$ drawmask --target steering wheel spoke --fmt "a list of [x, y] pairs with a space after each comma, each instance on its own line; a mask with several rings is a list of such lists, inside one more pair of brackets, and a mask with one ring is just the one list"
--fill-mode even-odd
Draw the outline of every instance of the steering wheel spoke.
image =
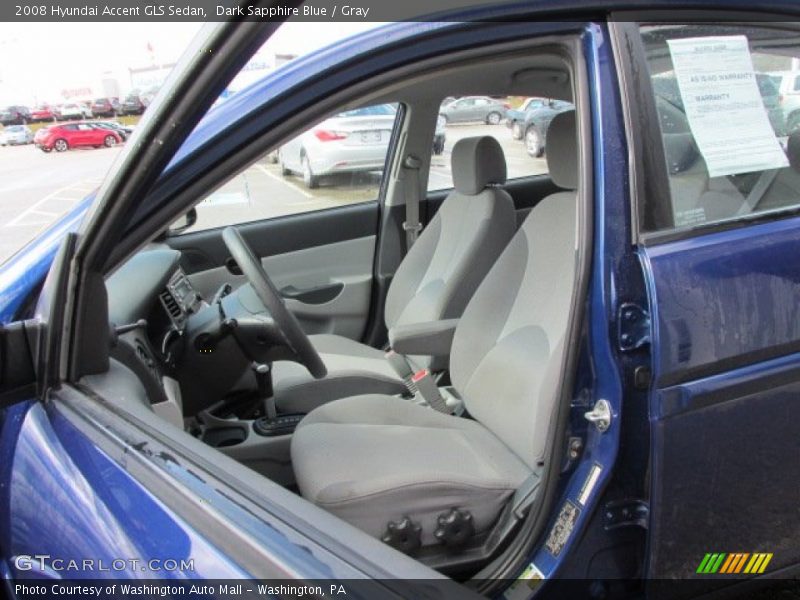
[[270, 314], [276, 326], [280, 330], [288, 348], [299, 363], [304, 365], [315, 379], [324, 378], [327, 374], [326, 368], [319, 355], [292, 312], [288, 309], [282, 296], [265, 271], [260, 261], [235, 227], [227, 227], [223, 232], [222, 237], [233, 258], [248, 280], [255, 294]]

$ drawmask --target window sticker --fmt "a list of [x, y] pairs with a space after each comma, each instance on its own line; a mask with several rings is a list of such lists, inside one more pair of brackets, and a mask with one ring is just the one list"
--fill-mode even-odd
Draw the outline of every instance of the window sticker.
[[772, 128], [758, 87], [746, 36], [740, 35], [667, 40], [687, 118], [698, 148], [706, 163], [710, 177], [714, 177], [788, 167], [788, 161]]

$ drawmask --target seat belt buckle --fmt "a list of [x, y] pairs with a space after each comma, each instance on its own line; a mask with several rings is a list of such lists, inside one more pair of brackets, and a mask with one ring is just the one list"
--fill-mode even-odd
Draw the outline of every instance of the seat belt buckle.
[[405, 356], [394, 351], [393, 349], [389, 348], [385, 353], [385, 358], [396, 373], [402, 379], [408, 384], [414, 373]]
[[422, 231], [423, 227], [420, 223], [413, 224], [406, 221], [402, 223], [403, 230], [407, 232], [412, 231], [418, 234]]
[[440, 393], [437, 385], [427, 367], [418, 371], [411, 376], [411, 381], [427, 404], [439, 412], [449, 413], [449, 409], [444, 399]]

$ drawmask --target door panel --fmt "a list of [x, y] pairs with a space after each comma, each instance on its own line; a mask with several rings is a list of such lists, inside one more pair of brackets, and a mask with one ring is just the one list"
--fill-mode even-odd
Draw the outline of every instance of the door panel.
[[[375, 248], [375, 235], [265, 257], [261, 259], [264, 268], [278, 289], [286, 291], [286, 302], [308, 334], [332, 333], [358, 340], [362, 335], [369, 310], [372, 285], [372, 267]], [[192, 274], [189, 278], [195, 289], [208, 299], [225, 281], [237, 287], [246, 281], [244, 276], [232, 274], [226, 267], [222, 266]], [[307, 292], [311, 301], [304, 302], [290, 297]], [[325, 301], [329, 291], [334, 298]], [[315, 301], [314, 295], [321, 297], [322, 302]]]
[[[367, 202], [326, 210], [299, 214], [240, 225], [239, 229], [262, 262], [264, 268], [278, 288], [286, 291], [287, 305], [294, 313], [307, 333], [332, 333], [358, 340], [362, 338], [370, 312], [378, 213], [378, 202]], [[168, 245], [182, 252], [182, 264], [195, 288], [207, 299], [226, 281], [237, 287], [245, 281], [243, 276], [232, 273], [225, 265], [230, 256], [221, 238], [221, 230], [217, 229], [169, 238]]]
[[800, 487], [785, 484], [800, 478], [800, 422], [796, 417], [800, 377], [800, 275], [796, 261], [786, 259], [800, 252], [800, 219], [789, 219], [657, 246], [644, 251], [649, 270], [654, 326], [653, 353], [656, 383], [651, 401], [652, 449], [651, 556], [648, 574], [653, 578], [692, 577], [710, 579], [696, 572], [706, 553], [774, 553], [768, 571], [800, 563], [800, 523], [786, 516], [795, 515], [800, 504]]

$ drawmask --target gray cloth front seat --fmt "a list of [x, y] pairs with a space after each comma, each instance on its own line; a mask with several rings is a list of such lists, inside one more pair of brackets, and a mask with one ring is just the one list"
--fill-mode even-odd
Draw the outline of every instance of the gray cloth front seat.
[[[441, 207], [402, 261], [388, 290], [384, 318], [390, 333], [406, 326], [431, 324], [459, 317], [481, 281], [514, 234], [516, 217], [512, 199], [500, 186], [506, 181], [506, 162], [501, 146], [493, 137], [469, 137], [458, 141], [452, 151], [452, 171], [455, 189], [447, 197]], [[273, 387], [277, 411], [283, 413], [306, 413], [325, 402], [362, 393], [399, 394], [406, 387], [386, 360], [382, 351], [340, 336], [324, 334], [308, 336], [327, 367], [327, 377], [315, 381], [303, 366], [290, 362], [276, 362], [273, 366]], [[445, 368], [448, 357], [414, 356], [416, 367]]]
[[[422, 529], [422, 546], [435, 543], [436, 517], [454, 508], [471, 513], [478, 534], [489, 529], [512, 494], [545, 458], [547, 433], [557, 405], [560, 378], [566, 356], [565, 345], [576, 275], [577, 239], [577, 193], [565, 191], [548, 196], [535, 206], [473, 296], [458, 324], [452, 346], [450, 370], [452, 381], [473, 420], [447, 415], [402, 398], [367, 394], [338, 400], [318, 408], [302, 420], [291, 441], [291, 454], [297, 482], [302, 496], [375, 536], [381, 536], [389, 522], [407, 516]], [[547, 156], [552, 181], [566, 190], [577, 189], [577, 155], [574, 111], [555, 116], [547, 135]]]

